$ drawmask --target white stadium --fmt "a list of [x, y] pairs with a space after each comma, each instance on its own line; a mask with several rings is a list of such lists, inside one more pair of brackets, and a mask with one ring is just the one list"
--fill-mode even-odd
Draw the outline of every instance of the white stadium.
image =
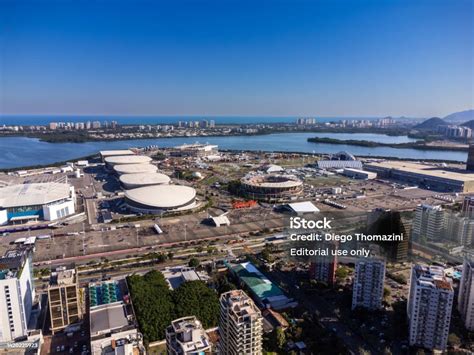
[[74, 187], [66, 183], [50, 182], [46, 183], [34, 183], [13, 185], [0, 188], [0, 211], [7, 211], [0, 214], [4, 216], [0, 224], [6, 223], [5, 216], [10, 223], [23, 223], [40, 219], [51, 221], [59, 219], [75, 213], [75, 194]]
[[123, 156], [122, 155], [118, 156], [109, 156], [105, 158], [104, 159], [105, 163], [108, 168], [111, 168], [116, 165], [135, 164], [140, 164], [149, 163], [153, 160], [150, 157], [142, 155], [127, 155]]
[[184, 211], [196, 207], [196, 192], [194, 188], [185, 186], [175, 185], [155, 185], [151, 186], [146, 186], [125, 191], [125, 202], [132, 211], [140, 213], [153, 214], [158, 214], [162, 212], [179, 211]]
[[127, 149], [128, 150], [110, 150], [100, 151], [100, 155], [103, 162], [104, 162], [105, 158], [115, 156], [121, 156], [134, 155], [136, 154], [132, 151]]
[[134, 174], [153, 173], [157, 172], [158, 168], [154, 165], [146, 163], [144, 164], [130, 164], [116, 165], [112, 168], [118, 175], [127, 174]]
[[146, 186], [155, 185], [165, 185], [170, 183], [170, 178], [166, 175], [159, 173], [135, 173], [131, 174], [125, 174], [121, 175], [119, 179], [121, 184], [124, 189], [132, 189]]

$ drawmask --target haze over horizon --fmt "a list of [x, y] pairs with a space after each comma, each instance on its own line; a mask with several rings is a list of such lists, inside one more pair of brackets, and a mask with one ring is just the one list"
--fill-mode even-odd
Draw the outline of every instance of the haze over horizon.
[[474, 105], [474, 6], [471, 0], [330, 1], [184, 1], [176, 2], [154, 1], [21, 1], [5, 0], [0, 3], [0, 115], [30, 114], [47, 115], [129, 115], [284, 116], [365, 117], [376, 116], [443, 117], [454, 112], [471, 109]]

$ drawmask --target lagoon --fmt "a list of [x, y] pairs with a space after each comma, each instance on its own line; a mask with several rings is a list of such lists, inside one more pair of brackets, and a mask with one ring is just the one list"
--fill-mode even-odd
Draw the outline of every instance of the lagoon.
[[345, 150], [357, 156], [365, 156], [390, 157], [425, 160], [432, 159], [450, 161], [465, 161], [467, 157], [467, 152], [406, 149], [399, 149], [387, 147], [367, 147], [313, 143], [307, 142], [307, 138], [318, 136], [344, 140], [351, 139], [390, 143], [403, 143], [415, 141], [405, 136], [388, 136], [380, 134], [348, 133], [321, 133], [309, 132], [307, 133], [281, 133], [264, 135], [248, 136], [194, 137], [183, 137], [94, 142], [76, 143], [47, 143], [34, 138], [18, 137], [8, 137], [0, 138], [0, 169], [28, 166], [50, 164], [60, 161], [71, 160], [96, 153], [101, 150], [118, 149], [155, 145], [159, 147], [170, 147], [186, 143], [196, 143], [194, 142], [217, 144], [220, 149], [261, 151], [279, 151], [317, 153], [336, 153]]

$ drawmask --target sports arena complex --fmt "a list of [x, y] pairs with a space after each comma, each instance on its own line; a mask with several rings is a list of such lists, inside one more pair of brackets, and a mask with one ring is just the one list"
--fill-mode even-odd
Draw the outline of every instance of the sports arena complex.
[[8, 222], [15, 224], [19, 224], [40, 219], [51, 221], [59, 219], [75, 213], [75, 196], [74, 187], [66, 183], [50, 182], [46, 183], [32, 183], [12, 185], [0, 188], [0, 211], [3, 217], [0, 224], [4, 224]]
[[165, 185], [170, 183], [170, 178], [166, 175], [155, 172], [150, 173], [140, 173], [124, 174], [119, 177], [120, 182], [122, 187], [127, 190], [142, 187], [154, 185]]
[[157, 172], [158, 168], [154, 165], [147, 163], [142, 163], [138, 164], [126, 164], [116, 165], [112, 168], [118, 175], [127, 174], [136, 174], [153, 173]]
[[138, 213], [157, 214], [164, 212], [184, 211], [196, 207], [196, 192], [194, 188], [186, 186], [174, 185], [153, 185], [149, 186], [141, 187], [125, 191], [125, 201], [128, 207], [133, 211]]
[[104, 158], [104, 161], [108, 169], [112, 169], [112, 168], [117, 165], [136, 164], [140, 164], [149, 163], [153, 160], [150, 157], [141, 155], [121, 155], [117, 156], [109, 156]]
[[292, 196], [300, 194], [303, 189], [303, 182], [293, 175], [288, 175], [268, 174], [266, 175], [253, 175], [247, 176], [241, 179], [242, 192], [249, 198], [262, 201], [273, 202], [289, 199]]

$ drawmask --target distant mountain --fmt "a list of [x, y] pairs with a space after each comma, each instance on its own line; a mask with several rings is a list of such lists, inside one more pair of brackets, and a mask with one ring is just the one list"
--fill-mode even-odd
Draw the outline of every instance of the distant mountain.
[[471, 120], [466, 122], [462, 124], [460, 125], [466, 127], [473, 129], [474, 129], [474, 120]]
[[469, 109], [471, 110], [467, 110], [459, 112], [453, 113], [445, 117], [444, 116], [444, 120], [449, 121], [459, 121], [464, 122], [474, 120], [474, 109]]
[[447, 125], [447, 122], [442, 119], [438, 117], [433, 117], [431, 118], [426, 120], [419, 124], [414, 127], [415, 129], [426, 130], [436, 130], [438, 126], [443, 125]]

